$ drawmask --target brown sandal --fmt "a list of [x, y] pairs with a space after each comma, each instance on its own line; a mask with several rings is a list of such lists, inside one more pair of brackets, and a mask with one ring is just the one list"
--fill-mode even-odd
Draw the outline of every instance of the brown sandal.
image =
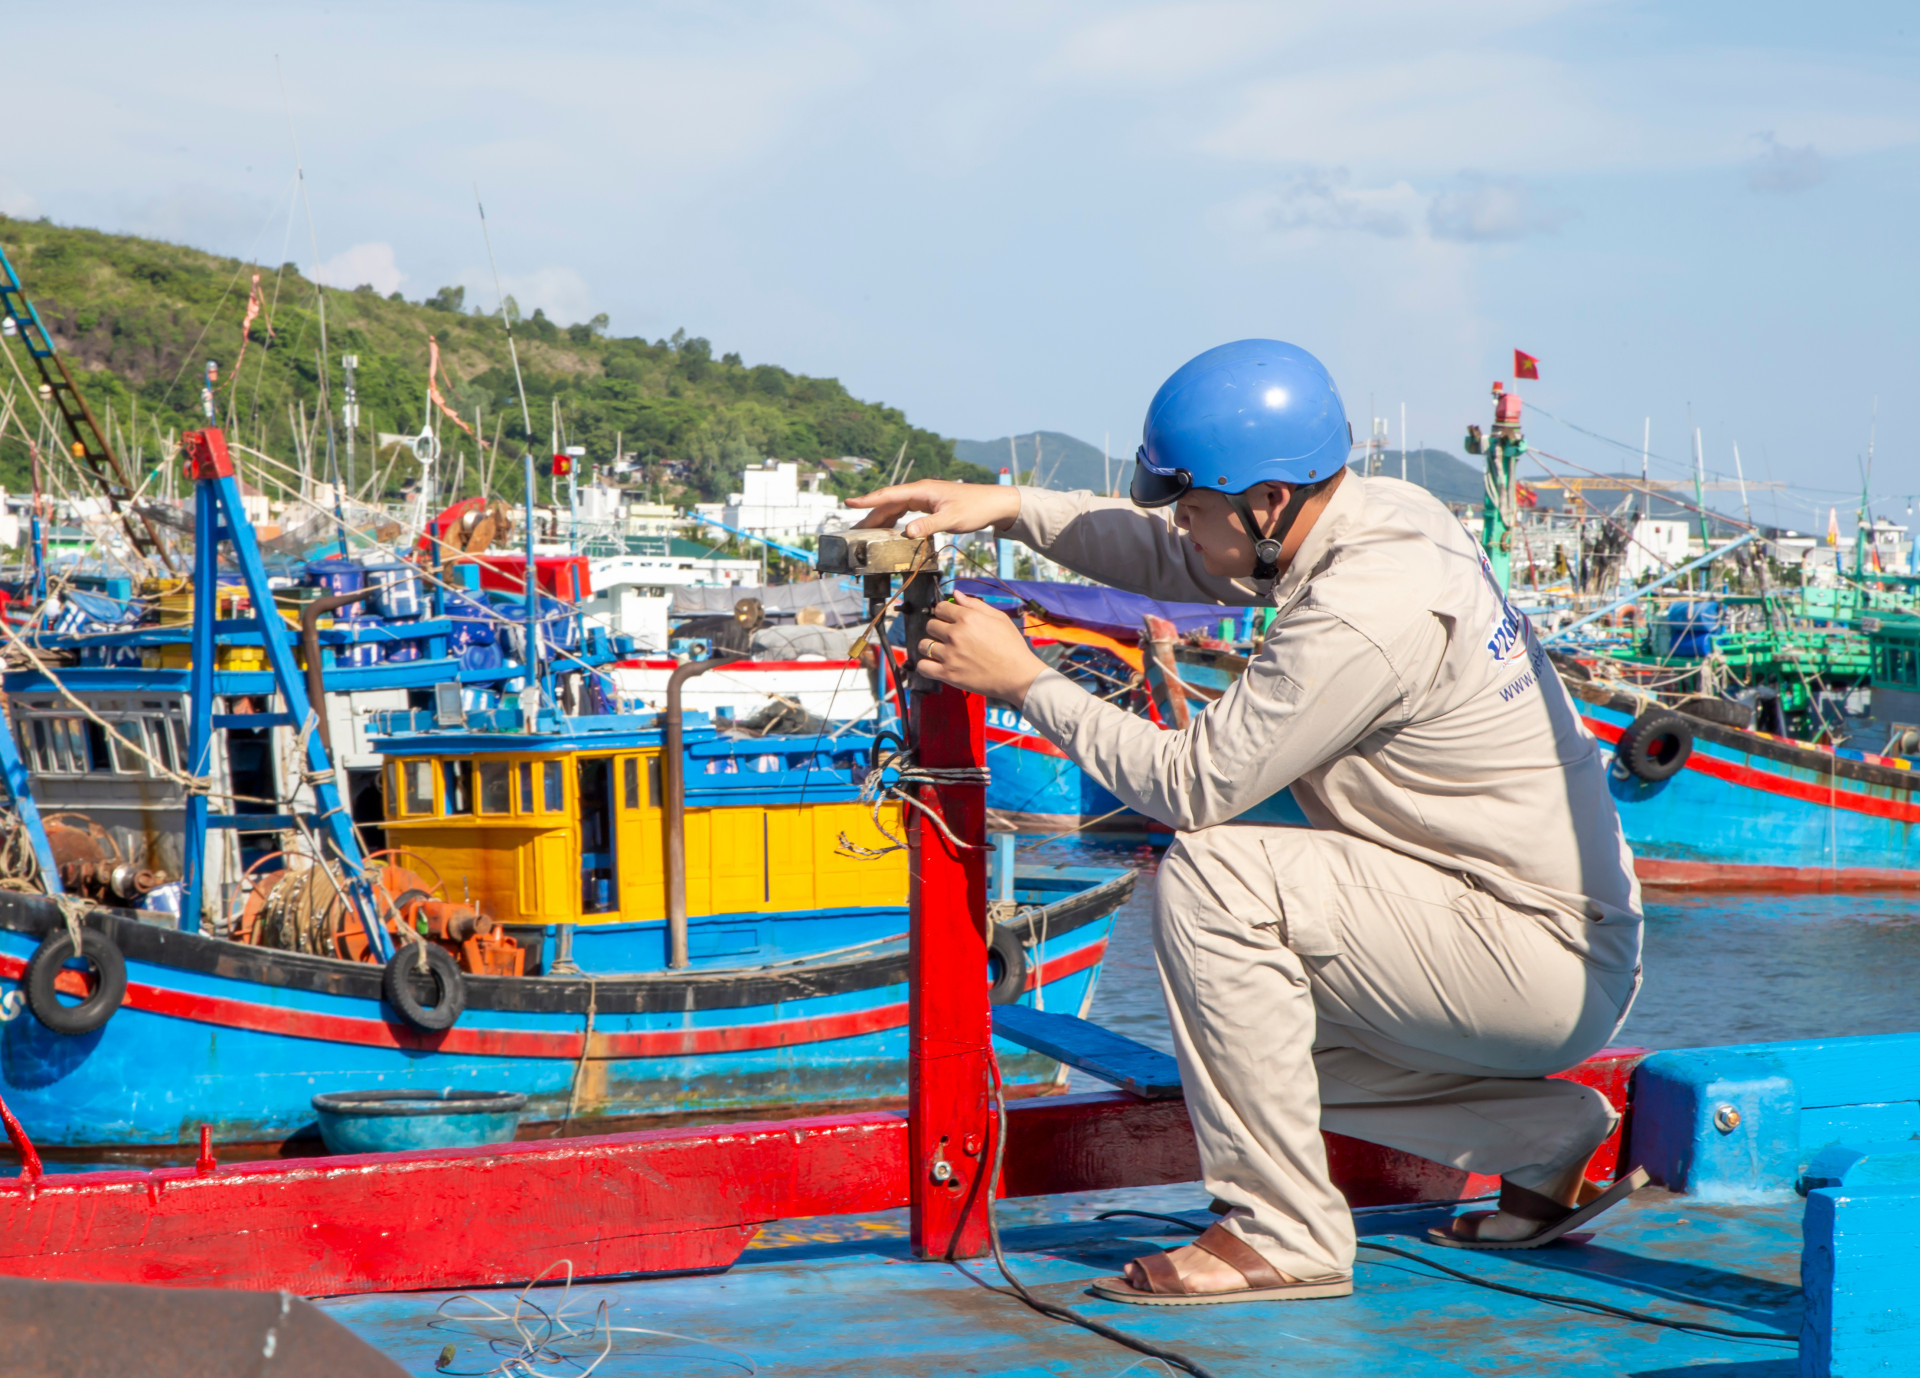
[[1243, 1288], [1195, 1293], [1164, 1251], [1135, 1259], [1148, 1284], [1143, 1291], [1123, 1278], [1100, 1279], [1091, 1284], [1092, 1293], [1107, 1300], [1148, 1306], [1190, 1306], [1258, 1301], [1342, 1297], [1353, 1291], [1351, 1276], [1304, 1283], [1274, 1269], [1256, 1250], [1219, 1224], [1213, 1224], [1193, 1244], [1239, 1272], [1247, 1285]]
[[1477, 1235], [1483, 1221], [1493, 1217], [1497, 1211], [1471, 1211], [1454, 1217], [1446, 1226], [1429, 1229], [1430, 1242], [1450, 1247], [1472, 1250], [1520, 1250], [1536, 1248], [1565, 1237], [1571, 1231], [1592, 1220], [1649, 1183], [1649, 1177], [1644, 1169], [1636, 1168], [1580, 1206], [1569, 1207], [1539, 1193], [1502, 1181], [1498, 1211], [1541, 1224], [1541, 1229], [1523, 1239], [1508, 1241], [1481, 1240]]

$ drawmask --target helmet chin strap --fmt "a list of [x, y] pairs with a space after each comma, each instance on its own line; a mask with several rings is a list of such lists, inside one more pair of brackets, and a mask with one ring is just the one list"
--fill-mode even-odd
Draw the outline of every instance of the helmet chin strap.
[[1240, 518], [1247, 533], [1254, 538], [1255, 563], [1251, 576], [1256, 580], [1271, 581], [1278, 577], [1282, 548], [1306, 501], [1324, 486], [1323, 482], [1295, 486], [1287, 506], [1283, 509], [1274, 532], [1267, 536], [1258, 535], [1260, 528], [1243, 493], [1224, 494], [1233, 510]]

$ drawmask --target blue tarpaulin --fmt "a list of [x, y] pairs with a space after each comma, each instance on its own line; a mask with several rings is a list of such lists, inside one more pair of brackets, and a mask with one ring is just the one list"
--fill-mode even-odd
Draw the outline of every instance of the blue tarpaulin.
[[1167, 602], [1102, 586], [1033, 581], [963, 578], [956, 582], [959, 590], [1010, 611], [1025, 601], [1062, 621], [1120, 638], [1135, 639], [1141, 632], [1144, 617], [1150, 613], [1168, 619], [1181, 634], [1198, 629], [1217, 635], [1220, 620], [1231, 617], [1238, 625], [1247, 609], [1215, 604]]

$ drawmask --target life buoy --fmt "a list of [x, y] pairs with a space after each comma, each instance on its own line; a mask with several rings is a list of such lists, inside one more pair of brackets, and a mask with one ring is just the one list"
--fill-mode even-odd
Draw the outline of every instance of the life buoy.
[[[382, 969], [382, 994], [407, 1023], [424, 1032], [439, 1032], [453, 1027], [465, 1009], [464, 977], [453, 957], [440, 947], [430, 943], [409, 942], [401, 945]], [[420, 971], [420, 950], [424, 949], [427, 971]]]
[[1653, 709], [1641, 714], [1624, 731], [1618, 744], [1615, 762], [1628, 773], [1646, 782], [1657, 783], [1671, 778], [1685, 766], [1693, 750], [1694, 738], [1692, 729], [1684, 717], [1665, 709]]
[[1027, 988], [1028, 966], [1025, 948], [1016, 934], [1006, 927], [994, 924], [989, 944], [988, 962], [989, 1004], [1012, 1004], [1019, 1000]]
[[95, 983], [92, 992], [78, 1004], [67, 1004], [58, 995], [55, 982], [75, 956], [73, 938], [64, 923], [48, 931], [29, 960], [23, 979], [27, 1005], [38, 1020], [51, 1031], [66, 1035], [83, 1035], [103, 1027], [123, 1002], [128, 984], [124, 958], [113, 939], [102, 931], [82, 926], [80, 956], [94, 967]]

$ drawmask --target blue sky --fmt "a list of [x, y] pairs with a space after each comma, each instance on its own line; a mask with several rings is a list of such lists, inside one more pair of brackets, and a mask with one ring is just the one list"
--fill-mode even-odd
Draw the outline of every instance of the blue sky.
[[[682, 326], [748, 358], [831, 376], [945, 434], [977, 438], [1051, 427], [1129, 452], [1151, 392], [1188, 355], [1232, 337], [1275, 334], [1319, 352], [1340, 380], [1357, 433], [1406, 404], [1411, 440], [1455, 449], [1517, 345], [1540, 357], [1543, 379], [1519, 390], [1553, 416], [1636, 446], [1650, 416], [1657, 473], [1682, 471], [1690, 407], [1712, 471], [1732, 476], [1737, 442], [1748, 478], [1798, 484], [1798, 493], [1756, 492], [1755, 512], [1807, 527], [1855, 492], [1877, 397], [1876, 509], [1899, 518], [1920, 488], [1920, 323], [1914, 224], [1920, 209], [1920, 11], [1897, 5], [1585, 4], [1564, 0], [1305, 0], [1293, 4], [845, 3], [81, 6], [12, 16], [15, 131], [36, 102], [68, 136], [12, 142], [0, 171], [0, 210], [164, 237], [422, 295], [449, 281], [494, 302], [471, 192], [480, 181], [508, 291], [566, 322], [606, 310], [617, 332], [660, 337]], [[1634, 458], [1536, 413], [1527, 430], [1538, 448], [1596, 469]], [[293, 157], [276, 56], [308, 175], [314, 231], [292, 209]]]

